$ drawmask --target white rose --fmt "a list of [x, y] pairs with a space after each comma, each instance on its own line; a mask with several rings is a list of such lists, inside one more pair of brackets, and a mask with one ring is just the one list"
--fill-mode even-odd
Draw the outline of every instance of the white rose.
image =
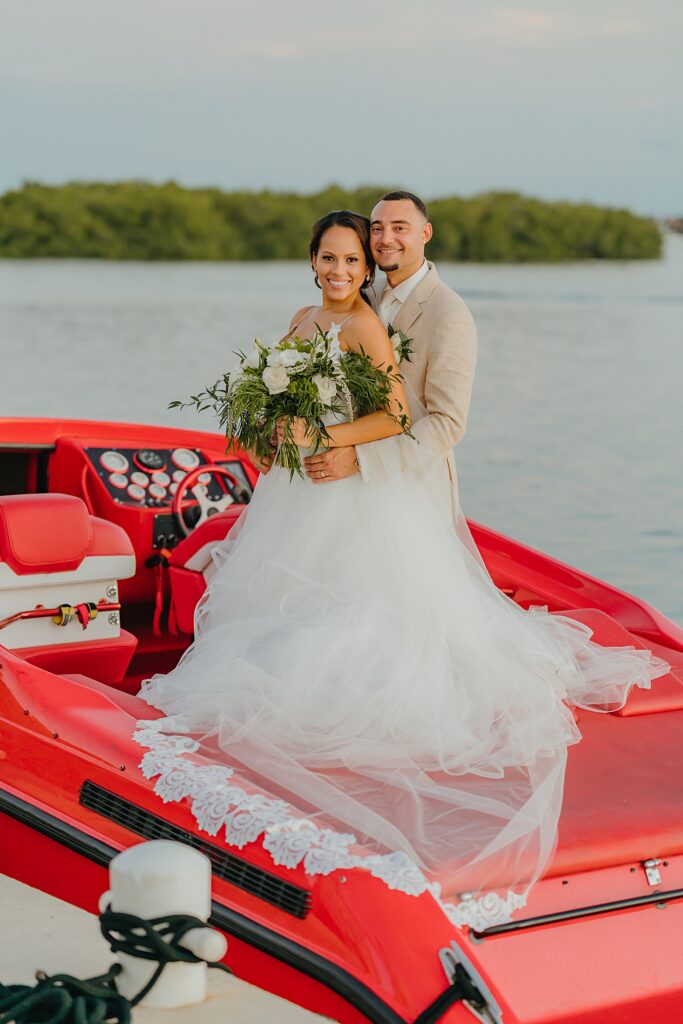
[[243, 359], [243, 365], [253, 369], [258, 369], [260, 365], [260, 352], [255, 348]]
[[301, 366], [306, 360], [306, 356], [302, 353], [293, 349], [287, 349], [280, 352], [281, 359], [279, 364], [288, 368], [293, 368]]
[[283, 354], [280, 350], [271, 350], [267, 357], [267, 365], [273, 367], [277, 367], [285, 365], [282, 358]]
[[286, 391], [289, 383], [289, 375], [286, 368], [280, 365], [269, 365], [263, 371], [262, 378], [270, 394], [273, 395]]
[[315, 374], [312, 379], [316, 386], [321, 400], [327, 407], [331, 404], [337, 393], [337, 386], [335, 382], [332, 378], [319, 374]]

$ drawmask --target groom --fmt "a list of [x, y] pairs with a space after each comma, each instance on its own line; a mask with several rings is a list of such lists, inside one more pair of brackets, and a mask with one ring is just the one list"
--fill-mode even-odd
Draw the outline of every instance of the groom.
[[395, 191], [382, 196], [371, 213], [371, 247], [379, 271], [370, 294], [373, 307], [385, 324], [400, 330], [411, 339], [412, 355], [400, 365], [402, 375], [426, 410], [426, 416], [413, 422], [411, 429], [421, 449], [409, 449], [417, 442], [405, 436], [376, 441], [354, 447], [334, 448], [304, 459], [305, 471], [312, 481], [323, 484], [339, 480], [359, 472], [365, 481], [382, 479], [400, 470], [401, 461], [387, 446], [401, 444], [409, 465], [414, 450], [433, 460], [439, 476], [444, 497], [449, 501], [454, 519], [458, 509], [456, 471], [452, 448], [465, 434], [476, 361], [476, 327], [464, 300], [441, 281], [432, 262], [425, 260], [424, 248], [433, 235], [425, 204], [414, 193]]

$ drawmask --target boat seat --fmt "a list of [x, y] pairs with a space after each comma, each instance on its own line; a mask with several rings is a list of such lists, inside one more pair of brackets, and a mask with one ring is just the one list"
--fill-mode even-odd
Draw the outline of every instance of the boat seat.
[[[100, 677], [116, 682], [122, 678], [135, 648], [135, 638], [121, 630], [118, 606], [118, 582], [135, 574], [135, 554], [130, 540], [122, 528], [106, 520], [90, 515], [83, 501], [72, 495], [47, 493], [0, 496], [0, 643], [20, 656], [49, 671], [79, 671], [83, 666], [90, 675], [97, 665], [101, 666]], [[73, 611], [62, 614], [62, 625], [50, 613], [40, 616], [41, 610], [58, 609], [62, 606]]]
[[197, 604], [204, 593], [208, 582], [215, 571], [212, 555], [214, 547], [226, 538], [247, 506], [237, 503], [229, 506], [226, 510], [211, 517], [174, 548], [169, 559], [169, 571], [172, 611], [177, 629], [182, 633], [192, 635], [194, 631], [194, 615]]
[[630, 632], [609, 614], [594, 608], [564, 610], [561, 614], [584, 624], [593, 630], [592, 641], [606, 647], [634, 647], [640, 650], [651, 650], [671, 665], [670, 672], [654, 680], [650, 689], [633, 687], [624, 707], [614, 712], [617, 716], [626, 717], [683, 709], [683, 652], [663, 647], [643, 640]]

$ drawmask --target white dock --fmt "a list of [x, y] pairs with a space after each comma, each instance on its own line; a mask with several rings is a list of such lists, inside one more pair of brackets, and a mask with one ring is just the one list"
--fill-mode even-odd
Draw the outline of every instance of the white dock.
[[[0, 919], [4, 922], [0, 937], [0, 981], [5, 984], [34, 984], [37, 968], [49, 974], [66, 973], [85, 978], [105, 973], [115, 958], [101, 934], [96, 916], [0, 874]], [[133, 1010], [133, 1024], [211, 1024], [215, 1022], [239, 1024], [320, 1024], [327, 1019], [307, 1011], [291, 1003], [217, 970], [209, 971], [209, 998], [200, 1004], [173, 1010], [163, 1010], [139, 1007]]]

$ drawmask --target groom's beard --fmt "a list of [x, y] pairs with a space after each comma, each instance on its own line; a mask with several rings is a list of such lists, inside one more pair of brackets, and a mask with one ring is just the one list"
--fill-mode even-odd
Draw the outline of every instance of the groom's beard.
[[396, 263], [387, 265], [378, 264], [379, 268], [382, 272], [388, 273], [389, 272], [393, 272], [399, 269], [399, 265]]

